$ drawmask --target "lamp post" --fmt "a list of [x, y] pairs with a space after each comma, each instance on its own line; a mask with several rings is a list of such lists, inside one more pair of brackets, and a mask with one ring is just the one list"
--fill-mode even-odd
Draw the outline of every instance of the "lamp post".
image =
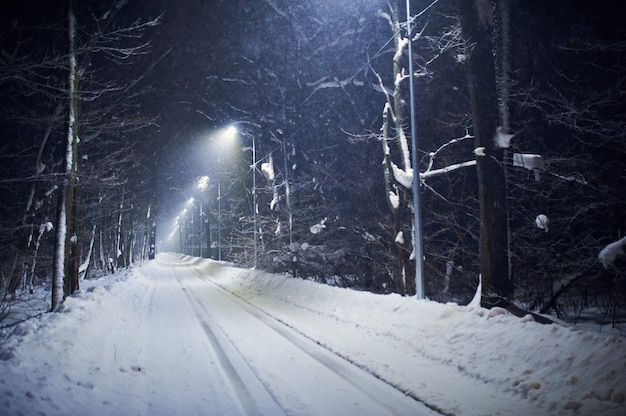
[[201, 199], [200, 203], [199, 214], [199, 234], [198, 238], [199, 248], [199, 257], [203, 259], [203, 221], [204, 223], [203, 215], [204, 217], [203, 208], [203, 204]]
[[253, 186], [252, 190], [253, 196], [253, 214], [254, 236], [254, 267], [256, 270], [258, 261], [257, 238], [257, 203], [256, 180], [256, 148], [255, 139], [252, 135], [252, 155], [253, 161], [252, 166]]
[[[256, 167], [257, 163], [256, 154], [256, 143], [255, 136], [250, 134], [246, 134], [251, 137], [252, 145], [251, 149], [252, 151], [252, 163], [251, 167], [253, 184], [252, 183], [253, 205], [254, 246], [254, 268], [256, 268], [258, 263], [258, 237], [257, 214], [257, 203], [256, 180]], [[223, 133], [226, 137], [234, 137], [239, 133], [237, 127], [233, 125], [224, 130]], [[246, 150], [251, 148], [244, 148], [241, 150]]]
[[[203, 258], [203, 250], [202, 250], [204, 242], [203, 237], [202, 239], [203, 228], [202, 224], [206, 221], [207, 222], [207, 228], [206, 232], [209, 236], [210, 232], [208, 221], [208, 213], [203, 213], [203, 207], [204, 197], [203, 193], [208, 190], [209, 186], [209, 177], [205, 175], [198, 178], [197, 187], [200, 191], [200, 233], [199, 237], [200, 247], [200, 257]], [[207, 253], [210, 253], [210, 246], [211, 245], [207, 244]], [[206, 220], [204, 218], [202, 217], [206, 217]], [[210, 255], [207, 257], [211, 257]]]
[[[191, 213], [191, 221], [190, 228], [191, 232], [190, 237], [190, 255], [194, 255], [193, 239], [194, 233], [194, 211], [192, 208]], [[200, 236], [195, 240], [201, 241], [202, 225], [202, 210], [200, 207], [200, 215], [199, 213], [200, 219]], [[195, 199], [192, 197], [188, 199], [188, 204], [190, 204], [193, 208], [197, 208], [197, 207], [194, 203]], [[200, 257], [202, 257], [201, 244], [200, 245]]]
[[190, 210], [190, 219], [188, 235], [188, 255], [193, 256], [194, 254], [193, 240], [194, 234], [194, 221], [193, 198], [189, 198], [188, 202], [192, 207]]
[[[253, 231], [254, 239], [254, 267], [256, 270], [258, 262], [258, 243], [257, 245], [258, 238], [257, 215], [257, 203], [256, 180], [256, 167], [257, 163], [256, 154], [256, 141], [254, 135], [248, 134], [251, 138], [252, 144], [251, 151], [252, 149], [252, 163], [251, 167], [253, 183], [252, 185], [253, 203], [253, 219], [254, 233]], [[250, 148], [245, 148], [242, 150], [246, 150]], [[236, 129], [234, 132], [236, 133]]]
[[[218, 260], [221, 261], [222, 259], [222, 240], [221, 233], [222, 229], [221, 216], [221, 201], [222, 197], [221, 192], [221, 182], [219, 176], [217, 180], [218, 194], [218, 236], [217, 240], [218, 250]], [[226, 142], [231, 141], [235, 139], [237, 134], [236, 126], [232, 125], [219, 131], [216, 138], [219, 138], [219, 142]]]
[[180, 220], [181, 220], [180, 216], [176, 216], [176, 226], [174, 232], [178, 231], [178, 250], [182, 255], [183, 251], [183, 228], [182, 228]]
[[410, 0], [406, 0], [407, 29], [408, 45], [409, 71], [410, 105], [411, 142], [412, 148], [411, 157], [412, 155], [413, 176], [412, 191], [413, 195], [414, 237], [414, 250], [416, 270], [415, 271], [416, 296], [419, 300], [424, 298], [423, 255], [423, 251], [421, 237], [422, 232], [419, 197], [419, 170], [417, 164], [417, 151], [418, 151], [416, 134], [414, 92], [412, 47], [411, 34], [412, 30], [411, 25]]
[[186, 221], [187, 213], [187, 208], [184, 208], [181, 213], [182, 225], [181, 224], [182, 229], [181, 234], [183, 238], [182, 239], [182, 254], [187, 254], [188, 238], [188, 234], [189, 234], [187, 225]]
[[218, 243], [217, 241], [218, 247], [218, 260], [220, 261], [222, 260], [221, 253], [221, 200], [221, 190], [220, 183], [218, 180], [218, 199], [217, 197], [218, 203]]
[[[182, 223], [180, 223], [180, 234], [182, 239], [184, 233], [185, 240], [181, 242], [181, 250], [182, 254], [188, 254], [193, 256], [193, 233], [194, 231], [193, 226], [194, 222], [193, 209], [191, 210], [191, 214], [189, 227], [187, 227], [186, 220], [187, 208], [184, 208], [180, 215], [176, 217], [177, 222], [182, 216]], [[187, 205], [191, 205], [191, 207], [196, 208], [198, 207], [193, 203], [195, 198], [191, 197], [188, 198], [186, 194], [179, 188], [174, 187], [170, 187], [169, 190], [172, 191], [178, 191], [185, 199]], [[188, 250], [185, 250], [185, 245], [188, 245]], [[200, 212], [200, 217], [202, 216], [202, 212]]]

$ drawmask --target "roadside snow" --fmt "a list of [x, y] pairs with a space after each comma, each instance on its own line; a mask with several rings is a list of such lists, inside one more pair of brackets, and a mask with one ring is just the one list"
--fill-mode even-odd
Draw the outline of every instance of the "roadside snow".
[[[325, 286], [309, 282], [259, 272], [231, 269], [220, 274], [219, 282], [263, 308], [275, 310], [280, 319], [400, 388], [422, 397], [427, 402], [449, 413], [461, 415], [514, 414], [557, 415], [574, 414], [626, 415], [626, 343], [623, 338], [554, 325], [542, 325], [534, 322], [531, 317], [519, 319], [498, 308], [490, 310], [404, 298], [398, 295], [384, 296]], [[467, 378], [480, 383], [468, 388]]]
[[0, 415], [56, 414], [71, 415], [127, 414], [175, 414], [181, 408], [194, 415], [209, 402], [215, 416], [237, 413], [235, 392], [219, 394], [219, 379], [209, 376], [217, 373], [215, 359], [197, 363], [192, 352], [207, 348], [200, 328], [194, 327], [191, 310], [171, 308], [157, 298], [168, 289], [167, 281], [151, 278], [153, 273], [162, 272], [168, 262], [177, 262], [178, 267], [189, 267], [242, 300], [413, 397], [448, 415], [626, 415], [626, 344], [624, 338], [560, 326], [536, 324], [530, 317], [518, 319], [497, 308], [490, 310], [404, 298], [397, 295], [379, 295], [326, 286], [307, 281], [239, 268], [207, 260], [161, 255], [160, 259], [135, 270], [94, 281], [84, 281], [82, 291], [66, 300], [60, 312], [38, 316], [0, 332]]

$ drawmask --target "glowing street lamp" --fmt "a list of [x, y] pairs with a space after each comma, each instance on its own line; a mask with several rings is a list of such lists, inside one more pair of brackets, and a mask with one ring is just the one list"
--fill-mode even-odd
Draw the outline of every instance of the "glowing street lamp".
[[[258, 246], [257, 242], [258, 238], [257, 221], [257, 203], [256, 180], [256, 167], [257, 163], [256, 154], [256, 141], [254, 135], [248, 135], [251, 137], [252, 145], [251, 149], [252, 151], [252, 164], [251, 166], [253, 183], [252, 187], [253, 201], [253, 215], [254, 237], [254, 268], [257, 268], [258, 260]], [[229, 135], [234, 135], [238, 134], [238, 129], [234, 126], [230, 126], [224, 132]]]
[[[193, 246], [194, 226], [194, 211], [192, 208], [191, 213], [190, 229], [189, 244], [189, 254], [193, 256], [194, 254]], [[187, 203], [195, 208], [197, 208], [195, 204], [194, 203], [194, 198], [190, 197], [187, 202]]]
[[256, 157], [256, 143], [254, 135], [251, 135], [252, 141], [252, 167], [253, 184], [252, 188], [253, 198], [253, 215], [254, 237], [254, 268], [257, 269], [258, 260], [257, 237], [257, 202], [256, 179], [256, 166], [257, 162]]
[[218, 205], [218, 243], [217, 241], [218, 249], [218, 260], [220, 261], [222, 260], [221, 251], [221, 245], [222, 241], [221, 236], [221, 227], [222, 229], [221, 222], [221, 186], [219, 180], [218, 183], [218, 199], [217, 197]]
[[[199, 236], [200, 252], [200, 257], [203, 258], [203, 225], [202, 225], [205, 221], [203, 217], [206, 215], [203, 211], [203, 198], [201, 195], [200, 202], [200, 209], [199, 213], [200, 219], [200, 232]], [[209, 176], [203, 176], [198, 178], [197, 187], [201, 193], [208, 190], [209, 184]], [[211, 250], [207, 243], [207, 251]], [[207, 234], [209, 231], [207, 229]]]
[[[218, 211], [218, 233], [217, 240], [218, 256], [218, 260], [221, 261], [222, 259], [222, 238], [221, 233], [222, 229], [221, 214], [221, 201], [222, 197], [221, 192], [221, 181], [218, 175], [217, 183], [218, 197], [217, 195]], [[222, 146], [230, 141], [231, 143], [236, 139], [237, 133], [237, 129], [234, 124], [219, 131], [212, 137], [216, 139]]]
[[186, 223], [187, 209], [188, 208], [184, 208], [181, 212], [179, 216], [180, 235], [181, 241], [181, 254], [187, 254], [188, 228]]

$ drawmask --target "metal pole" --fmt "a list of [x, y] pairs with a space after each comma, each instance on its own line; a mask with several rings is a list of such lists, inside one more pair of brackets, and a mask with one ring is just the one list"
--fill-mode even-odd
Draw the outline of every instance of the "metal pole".
[[183, 228], [182, 223], [179, 223], [178, 226], [178, 236], [179, 234], [178, 243], [179, 241], [178, 247], [179, 253], [184, 254], [183, 235]]
[[182, 254], [187, 255], [188, 253], [188, 229], [187, 220], [186, 209], [184, 209], [182, 214], [183, 238], [183, 247]]
[[203, 256], [202, 247], [203, 243], [202, 234], [203, 214], [202, 198], [201, 196], [200, 207], [200, 212], [199, 216], [200, 228], [198, 241], [199, 243], [199, 255], [201, 259]]
[[188, 255], [189, 255], [189, 225], [187, 220], [188, 216], [187, 217], [187, 212], [185, 212], [185, 254]]
[[257, 205], [256, 182], [256, 150], [255, 139], [252, 135], [252, 145], [253, 163], [252, 168], [253, 180], [253, 190], [252, 188], [253, 196], [253, 212], [254, 234], [254, 267], [256, 270], [257, 266], [258, 253], [257, 248]]
[[194, 215], [193, 204], [192, 202], [190, 221], [190, 225], [189, 244], [189, 255], [192, 256], [194, 255], [193, 239], [194, 233]]
[[419, 171], [417, 163], [417, 154], [418, 150], [416, 134], [414, 92], [414, 82], [412, 50], [412, 38], [410, 4], [410, 0], [406, 0], [407, 29], [408, 43], [409, 70], [410, 90], [410, 114], [412, 153], [411, 151], [413, 172], [413, 181], [412, 188], [413, 198], [414, 230], [414, 250], [416, 271], [415, 269], [416, 296], [419, 300], [424, 298], [423, 254], [422, 241], [421, 236], [422, 232], [421, 221], [419, 197]]
[[218, 259], [220, 262], [222, 258], [221, 255], [221, 192], [220, 183], [218, 180]]

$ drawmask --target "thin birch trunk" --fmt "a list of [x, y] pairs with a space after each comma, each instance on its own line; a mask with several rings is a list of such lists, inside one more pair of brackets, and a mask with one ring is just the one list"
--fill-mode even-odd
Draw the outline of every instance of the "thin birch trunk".
[[54, 258], [51, 307], [53, 311], [58, 310], [66, 295], [66, 263], [67, 258], [66, 253], [66, 246], [68, 239], [67, 220], [67, 201], [72, 199], [70, 191], [70, 178], [73, 167], [74, 159], [76, 119], [77, 116], [74, 102], [77, 97], [77, 64], [75, 46], [76, 22], [72, 7], [71, 5], [68, 13], [69, 23], [68, 31], [69, 35], [70, 62], [69, 81], [69, 94], [70, 100], [68, 122], [68, 133], [67, 138], [64, 171], [64, 179], [59, 197]]

